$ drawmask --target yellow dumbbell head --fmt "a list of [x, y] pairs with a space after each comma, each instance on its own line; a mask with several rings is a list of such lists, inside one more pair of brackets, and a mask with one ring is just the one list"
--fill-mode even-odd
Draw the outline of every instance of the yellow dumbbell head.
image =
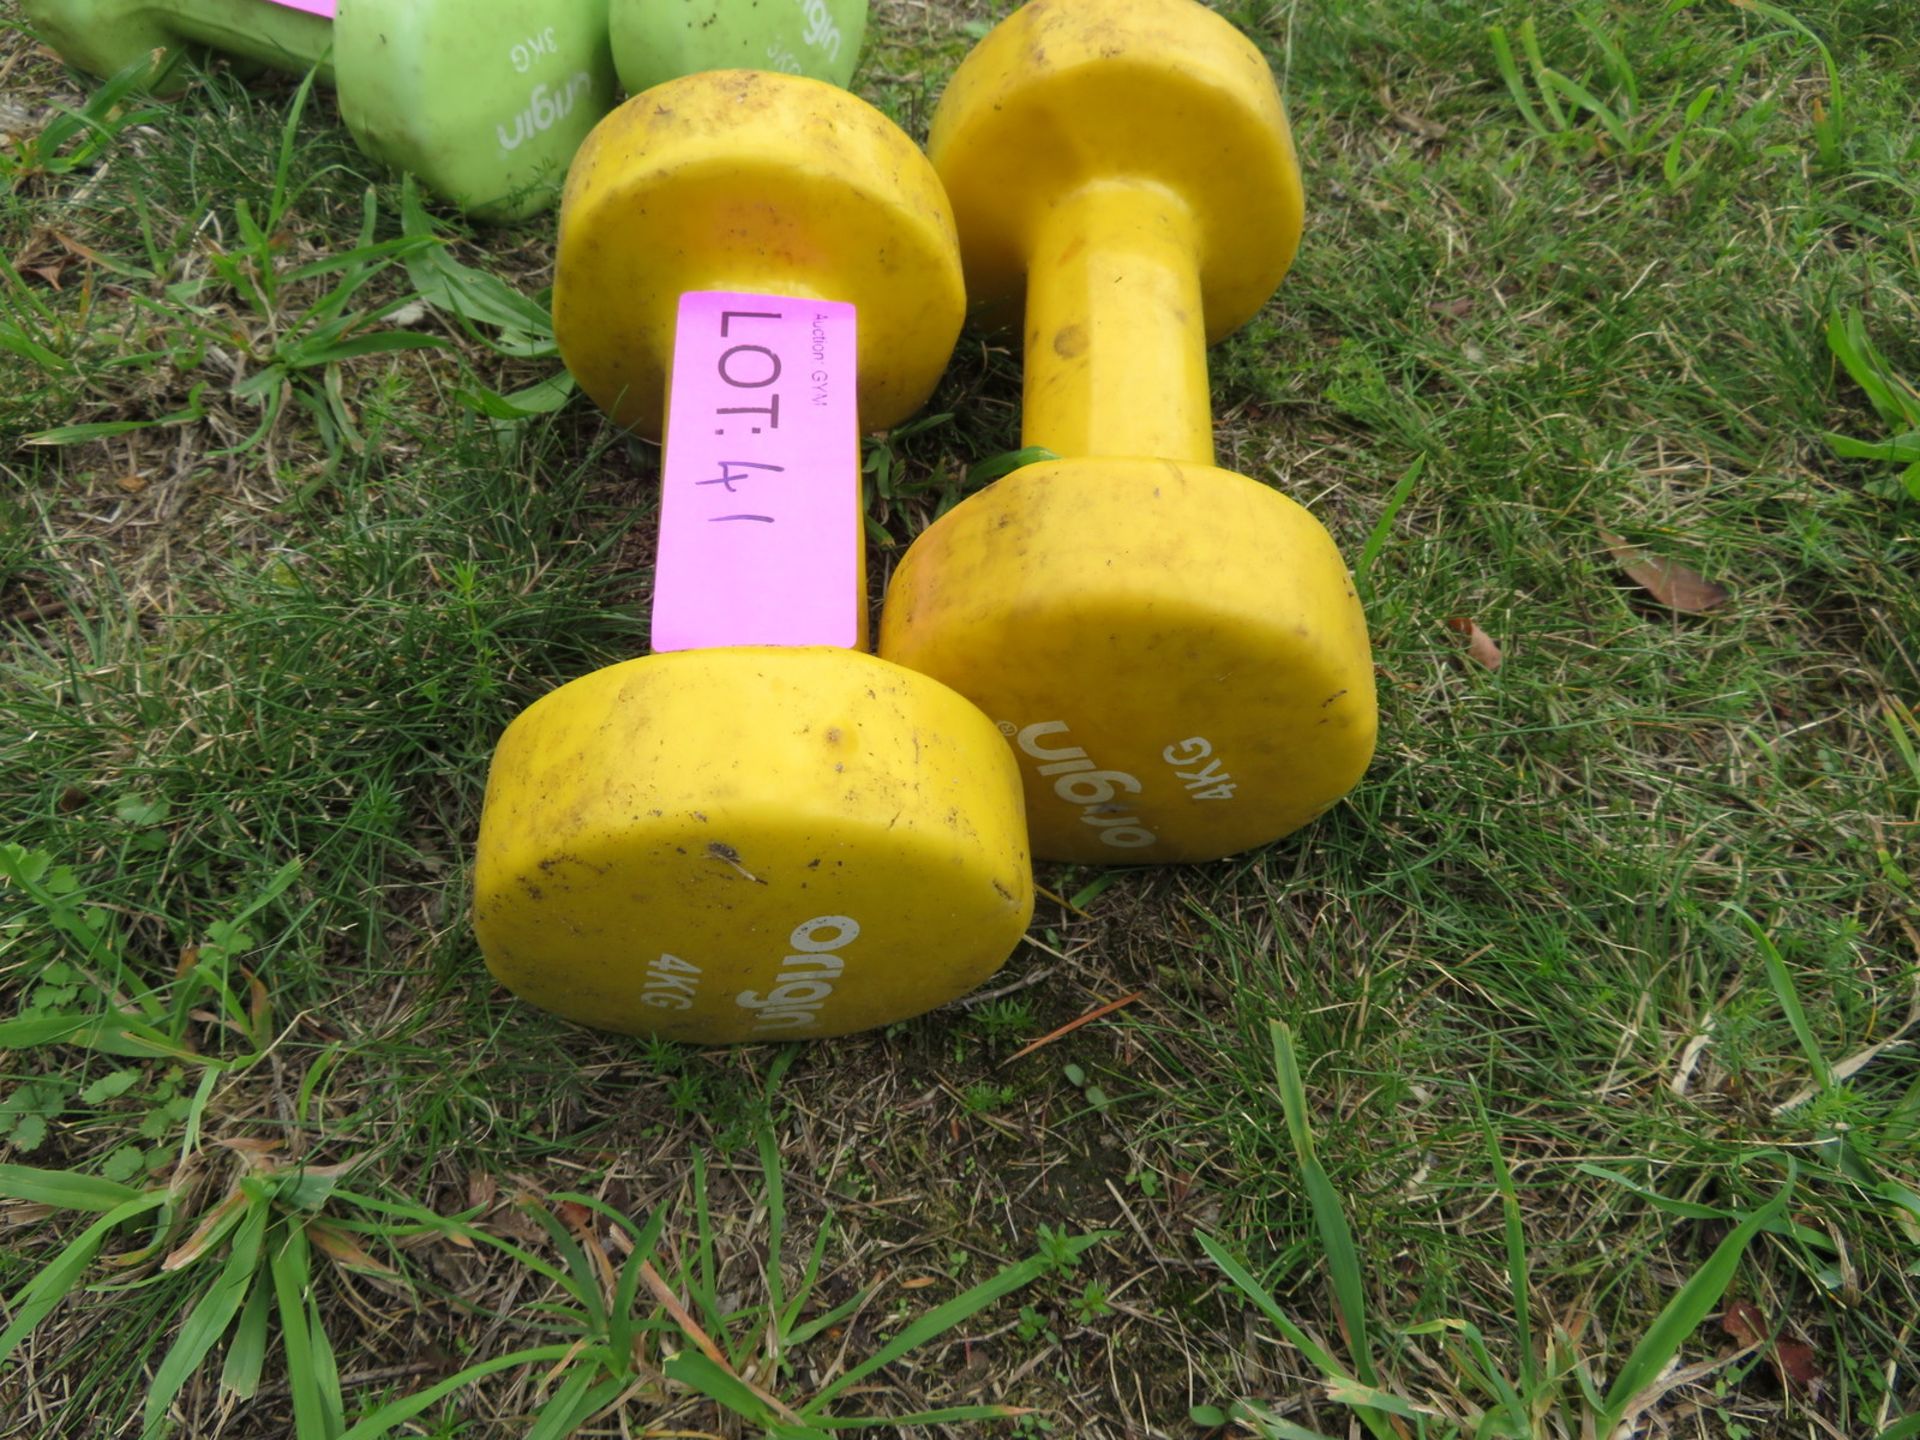
[[1192, 0], [1033, 0], [991, 30], [960, 65], [935, 111], [928, 148], [957, 216], [969, 295], [995, 323], [1015, 324], [1029, 255], [1049, 207], [1076, 188], [1110, 174], [1153, 181], [1178, 194], [1191, 207], [1199, 236], [1206, 333], [1216, 341], [1248, 321], [1284, 277], [1300, 241], [1303, 209], [1299, 170], [1280, 98], [1264, 57], [1228, 21]]
[[585, 392], [620, 423], [652, 437], [660, 434], [677, 301], [689, 289], [764, 292], [854, 303], [860, 316], [859, 412], [869, 429], [893, 425], [923, 404], [944, 370], [963, 317], [965, 304], [950, 210], [931, 166], [911, 140], [880, 112], [839, 88], [795, 75], [714, 70], [665, 83], [627, 101], [594, 128], [572, 163], [563, 197], [554, 299], [555, 331], [563, 359]]
[[600, 670], [544, 697], [508, 727], [491, 767], [476, 860], [475, 927], [491, 971], [525, 1000], [598, 1028], [706, 1043], [837, 1035], [916, 1015], [967, 992], [998, 967], [1023, 934], [1032, 913], [1032, 890], [1018, 776], [1003, 737], [979, 711], [938, 682], [855, 651], [751, 647], [655, 655]]
[[880, 650], [888, 658], [941, 679], [979, 704], [1007, 735], [1022, 771], [1034, 854], [1053, 859], [1109, 863], [1184, 861], [1217, 857], [1266, 843], [1308, 822], [1344, 795], [1364, 773], [1376, 740], [1375, 688], [1363, 617], [1341, 557], [1324, 528], [1298, 504], [1255, 482], [1219, 469], [1161, 461], [1086, 458], [1028, 466], [961, 504], [920, 537], [894, 574], [881, 627]]

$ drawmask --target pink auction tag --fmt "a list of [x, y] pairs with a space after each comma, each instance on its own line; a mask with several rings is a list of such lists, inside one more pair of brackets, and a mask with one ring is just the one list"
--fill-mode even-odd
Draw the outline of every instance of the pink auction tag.
[[866, 628], [855, 377], [856, 312], [851, 304], [729, 292], [689, 292], [680, 298], [669, 392], [660, 529], [651, 625], [654, 652], [755, 644], [862, 647]]
[[268, 0], [268, 2], [287, 8], [313, 14], [331, 20], [336, 18], [337, 0]]

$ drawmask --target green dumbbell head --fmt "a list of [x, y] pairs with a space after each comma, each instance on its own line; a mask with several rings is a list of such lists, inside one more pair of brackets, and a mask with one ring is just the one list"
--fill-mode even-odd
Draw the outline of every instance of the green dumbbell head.
[[867, 0], [610, 0], [609, 21], [613, 51], [621, 82], [629, 94], [637, 94], [676, 76], [714, 69], [741, 68], [801, 74], [844, 87], [851, 77], [863, 39], [868, 9]]
[[606, 0], [490, 0], [478, 16], [469, 6], [446, 3], [393, 4], [391, 0], [340, 0], [333, 55], [342, 115], [364, 150], [395, 167], [419, 175], [436, 191], [485, 219], [514, 219], [545, 208], [556, 199], [574, 151], [615, 101], [615, 80], [606, 24]]

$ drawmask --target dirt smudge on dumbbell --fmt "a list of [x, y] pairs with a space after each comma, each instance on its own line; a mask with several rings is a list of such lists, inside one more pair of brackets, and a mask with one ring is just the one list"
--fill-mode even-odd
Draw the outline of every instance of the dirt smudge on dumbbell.
[[610, 864], [593, 864], [570, 851], [542, 858], [537, 864], [543, 874], [550, 876], [556, 868], [562, 865], [578, 865], [597, 875], [606, 875], [612, 868]]
[[708, 844], [706, 852], [709, 858], [718, 860], [729, 866], [741, 876], [754, 883], [764, 885], [769, 882], [749, 871], [743, 864], [738, 849], [724, 842], [714, 841]]

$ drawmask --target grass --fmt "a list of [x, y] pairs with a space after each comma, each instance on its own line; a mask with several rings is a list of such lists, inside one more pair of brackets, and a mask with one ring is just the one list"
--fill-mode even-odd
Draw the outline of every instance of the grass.
[[[0, 1227], [0, 1434], [123, 1435], [340, 1433], [428, 1397], [392, 1434], [756, 1434], [837, 1417], [958, 1411], [944, 1432], [1066, 1436], [1605, 1434], [1912, 1436], [1920, 1269], [1920, 1093], [1909, 1026], [1920, 990], [1920, 569], [1908, 437], [1920, 372], [1920, 20], [1899, 0], [1595, 5], [1362, 1], [1220, 7], [1266, 48], [1286, 91], [1311, 203], [1307, 242], [1274, 304], [1212, 356], [1222, 460], [1309, 502], [1364, 572], [1383, 701], [1380, 756], [1347, 805], [1270, 850], [1203, 867], [1115, 874], [1053, 866], [1028, 945], [977, 1001], [829, 1047], [701, 1053], [583, 1033], [521, 1008], [484, 978], [466, 921], [466, 873], [488, 754], [506, 720], [557, 681], [641, 649], [655, 461], [558, 386], [537, 313], [552, 261], [550, 220], [483, 234], [434, 213], [435, 249], [398, 182], [356, 155], [325, 96], [207, 68], [165, 106], [100, 104], [15, 28], [0, 38], [0, 477], [0, 844]], [[1018, 354], [970, 334], [924, 425], [869, 446], [870, 534], [881, 566], [1018, 440]], [[883, 3], [857, 87], [916, 133], [987, 9]], [[1602, 529], [1733, 593], [1702, 616], [1668, 610], [1618, 568]], [[1449, 619], [1470, 616], [1505, 652], [1497, 672], [1470, 660]], [[1141, 998], [1016, 1060], [1026, 1043], [1133, 991]]]

